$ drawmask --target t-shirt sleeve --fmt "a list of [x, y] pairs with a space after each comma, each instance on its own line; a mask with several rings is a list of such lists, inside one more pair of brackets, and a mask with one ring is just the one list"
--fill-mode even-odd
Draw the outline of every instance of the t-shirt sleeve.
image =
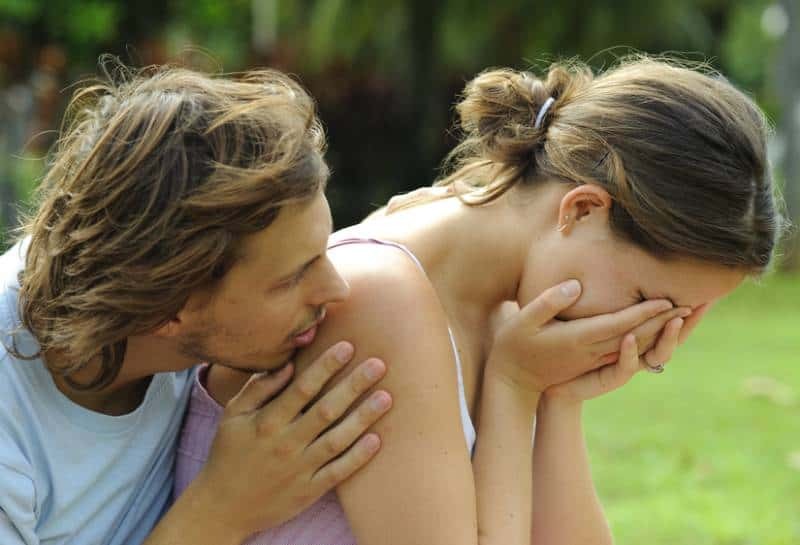
[[5, 463], [0, 463], [0, 543], [4, 545], [39, 545], [39, 540], [35, 532], [36, 526], [35, 489], [33, 481], [30, 477], [14, 467], [10, 467]]

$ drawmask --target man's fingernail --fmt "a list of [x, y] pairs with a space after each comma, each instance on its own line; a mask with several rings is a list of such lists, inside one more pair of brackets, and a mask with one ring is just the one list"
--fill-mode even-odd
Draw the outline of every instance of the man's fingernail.
[[381, 412], [389, 408], [391, 401], [391, 397], [385, 392], [379, 391], [372, 395], [369, 402], [373, 410]]
[[353, 346], [347, 342], [342, 342], [336, 347], [335, 351], [335, 355], [338, 361], [342, 363], [346, 363], [352, 357], [354, 350]]
[[679, 317], [684, 318], [689, 316], [692, 314], [692, 310], [690, 309], [682, 309], [678, 314]]
[[562, 284], [561, 289], [562, 294], [567, 297], [573, 297], [579, 295], [581, 290], [581, 285], [579, 281], [575, 280], [570, 280]]
[[379, 378], [383, 374], [385, 370], [385, 366], [382, 361], [378, 360], [371, 360], [365, 365], [363, 373], [365, 377], [369, 380], [375, 380]]
[[374, 434], [368, 434], [363, 440], [364, 444], [366, 448], [369, 452], [373, 452], [377, 451], [380, 446], [380, 440], [378, 436]]

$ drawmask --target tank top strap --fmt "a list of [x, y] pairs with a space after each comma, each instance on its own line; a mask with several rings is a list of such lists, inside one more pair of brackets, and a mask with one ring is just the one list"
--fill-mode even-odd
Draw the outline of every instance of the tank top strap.
[[416, 265], [421, 271], [427, 275], [425, 270], [421, 263], [414, 253], [403, 244], [392, 241], [380, 239], [364, 237], [350, 237], [338, 240], [337, 240], [329, 244], [328, 249], [350, 244], [369, 243], [392, 247], [399, 249], [407, 255]]

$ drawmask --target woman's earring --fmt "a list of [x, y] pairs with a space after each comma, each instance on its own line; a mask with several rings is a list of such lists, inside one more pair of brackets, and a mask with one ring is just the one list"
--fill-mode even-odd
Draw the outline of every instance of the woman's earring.
[[564, 224], [557, 229], [558, 232], [562, 232], [566, 229], [568, 224], [567, 223], [569, 219], [569, 215], [565, 215], [564, 220]]

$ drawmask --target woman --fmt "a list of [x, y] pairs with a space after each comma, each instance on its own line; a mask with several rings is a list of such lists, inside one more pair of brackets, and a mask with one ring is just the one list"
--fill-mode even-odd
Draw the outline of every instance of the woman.
[[[580, 426], [581, 401], [620, 386], [642, 365], [660, 372], [691, 312], [695, 323], [708, 305], [733, 290], [745, 277], [763, 272], [770, 262], [780, 224], [766, 158], [764, 117], [750, 99], [720, 77], [645, 58], [629, 61], [595, 78], [584, 66], [553, 65], [544, 81], [510, 70], [490, 70], [469, 82], [458, 108], [465, 137], [449, 157], [450, 173], [437, 183], [448, 190], [439, 198], [422, 198], [334, 235], [328, 255], [351, 285], [351, 298], [331, 307], [324, 329], [308, 328], [306, 341], [317, 340], [296, 362], [300, 367], [333, 339], [354, 339], [360, 356], [375, 356], [393, 362], [384, 381], [395, 399], [392, 414], [376, 425], [385, 445], [370, 467], [338, 487], [338, 499], [330, 495], [286, 525], [254, 538], [253, 543], [285, 543], [281, 539], [310, 528], [303, 538], [316, 544], [451, 543], [609, 543], [611, 539], [591, 483]], [[494, 339], [503, 339], [503, 326], [493, 332], [492, 323], [514, 302], [526, 310], [514, 320], [546, 315], [528, 304], [548, 287], [566, 278], [579, 279], [584, 289], [574, 305], [550, 306], [565, 323], [532, 320], [531, 337], [540, 339], [526, 364], [490, 349]], [[212, 366], [204, 383], [212, 396], [223, 403], [248, 377]], [[635, 335], [598, 328], [607, 313], [642, 312]], [[605, 367], [577, 378], [569, 371], [580, 350]], [[563, 377], [539, 375], [560, 357], [565, 363]], [[184, 459], [208, 455], [184, 442]], [[530, 428], [537, 416], [532, 464]], [[555, 334], [572, 325], [571, 338]], [[454, 355], [458, 380], [452, 380]], [[474, 445], [473, 422], [480, 438]], [[652, 338], [663, 331], [654, 349]]]

